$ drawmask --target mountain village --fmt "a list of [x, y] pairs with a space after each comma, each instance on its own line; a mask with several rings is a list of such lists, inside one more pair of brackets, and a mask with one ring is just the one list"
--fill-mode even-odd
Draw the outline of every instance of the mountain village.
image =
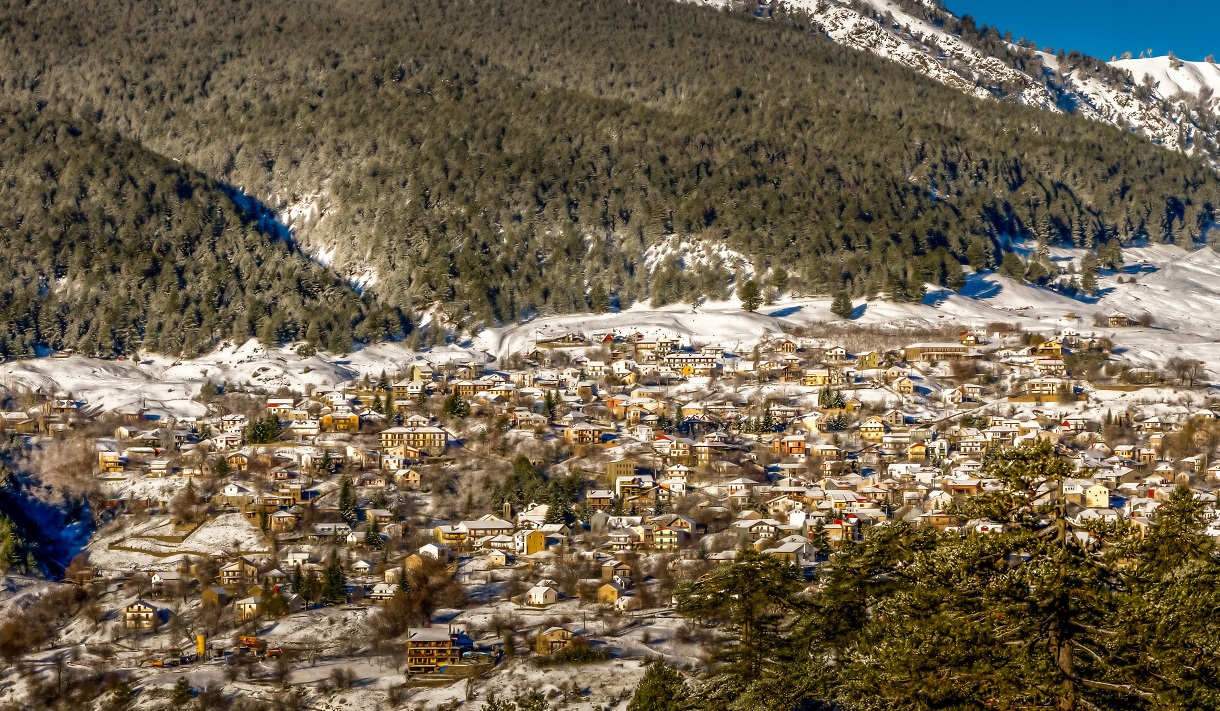
[[[1096, 332], [1034, 333], [1004, 324], [935, 334], [937, 341], [906, 342], [882, 334], [868, 351], [794, 334], [769, 337], [744, 354], [660, 332], [564, 332], [500, 362], [418, 359], [398, 372], [295, 393], [205, 392], [209, 416], [155, 420], [140, 410], [100, 413], [64, 392], [1, 417], [6, 434], [34, 438], [79, 438], [94, 433], [100, 526], [87, 548], [66, 566], [65, 579], [100, 596], [90, 640], [124, 644], [106, 649], [120, 665], [152, 670], [215, 663], [273, 676], [277, 659], [342, 659], [378, 645], [405, 690], [434, 688], [480, 677], [525, 654], [556, 665], [663, 656], [666, 649], [622, 643], [623, 630], [664, 621], [676, 637], [693, 644], [700, 633], [675, 618], [671, 602], [676, 587], [736, 558], [746, 548], [790, 562], [812, 586], [820, 565], [840, 547], [896, 520], [965, 536], [1000, 532], [1002, 524], [961, 514], [962, 503], [1003, 485], [984, 474], [987, 459], [1002, 449], [1045, 440], [1079, 475], [1040, 493], [1064, 501], [1081, 537], [1110, 526], [1142, 531], [1161, 502], [1180, 484], [1212, 503], [1220, 466], [1211, 459], [1220, 429], [1197, 361], [1172, 362], [1162, 371], [1132, 369], [1111, 358], [1140, 317], [1114, 313], [1098, 319]], [[348, 616], [345, 632], [319, 633], [319, 614]]]

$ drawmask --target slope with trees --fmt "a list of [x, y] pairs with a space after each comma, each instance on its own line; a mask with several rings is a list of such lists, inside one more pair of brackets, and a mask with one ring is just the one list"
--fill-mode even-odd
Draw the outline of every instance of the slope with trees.
[[362, 297], [285, 241], [273, 239], [248, 218], [219, 185], [203, 175], [90, 123], [53, 112], [0, 107], [0, 202], [0, 332], [0, 357], [27, 356], [41, 348], [74, 349], [87, 355], [116, 356], [143, 348], [172, 354], [193, 355], [209, 349], [222, 339], [244, 339], [256, 336], [269, 343], [313, 337], [338, 350], [350, 348], [353, 338], [381, 338], [402, 333], [405, 324], [399, 315]]
[[[372, 269], [377, 279], [366, 288], [388, 306], [416, 313], [440, 303], [458, 326], [510, 321], [541, 310], [574, 311], [651, 299], [655, 304], [729, 294], [719, 267], [673, 266], [657, 296], [645, 252], [668, 237], [712, 241], [750, 256], [759, 272], [782, 270], [788, 291], [919, 300], [927, 283], [961, 286], [964, 263], [981, 270], [1001, 263], [1002, 235], [1046, 234], [1047, 240], [1095, 247], [1142, 238], [1187, 244], [1202, 238], [1220, 198], [1218, 177], [1199, 162], [1095, 122], [967, 97], [892, 63], [829, 43], [799, 22], [764, 24], [740, 15], [674, 3], [578, 2], [363, 2], [331, 0], [159, 4], [88, 0], [74, 6], [10, 3], [0, 9], [0, 47], [11, 60], [0, 71], [0, 94], [54, 107], [168, 156], [180, 156], [212, 178], [282, 209], [310, 200], [321, 209], [318, 218], [296, 223], [301, 243], [343, 272]], [[360, 336], [390, 331], [378, 318]]]

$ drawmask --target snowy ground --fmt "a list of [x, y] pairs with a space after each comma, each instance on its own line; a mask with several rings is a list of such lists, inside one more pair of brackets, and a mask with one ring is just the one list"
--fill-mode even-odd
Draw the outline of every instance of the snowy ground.
[[[285, 387], [302, 394], [309, 387], [329, 387], [367, 375], [392, 374], [421, 357], [434, 362], [505, 356], [528, 350], [535, 342], [567, 332], [672, 335], [689, 344], [719, 344], [731, 350], [746, 351], [761, 339], [808, 325], [844, 323], [831, 314], [829, 298], [787, 298], [750, 314], [735, 300], [654, 309], [642, 303], [622, 312], [541, 317], [526, 323], [485, 330], [468, 343], [416, 354], [400, 343], [376, 344], [342, 357], [325, 353], [306, 358], [287, 348], [266, 348], [255, 341], [225, 345], [203, 358], [181, 361], [151, 354], [138, 361], [108, 361], [83, 357], [30, 359], [0, 364], [0, 383], [10, 388], [69, 393], [99, 410], [114, 411], [143, 407], [161, 416], [201, 416], [206, 408], [194, 399], [205, 381], [272, 391]], [[1220, 309], [1220, 255], [1208, 248], [1189, 252], [1169, 245], [1125, 250], [1127, 264], [1122, 274], [1102, 274], [1100, 298], [1080, 299], [1014, 281], [993, 273], [971, 276], [959, 294], [933, 288], [921, 304], [858, 301], [853, 324], [897, 330], [953, 326], [980, 326], [999, 321], [1049, 333], [1071, 327], [1082, 333], [1114, 334], [1121, 356], [1137, 366], [1156, 366], [1175, 355], [1202, 359], [1213, 374], [1220, 373], [1220, 325], [1214, 316]], [[1135, 316], [1148, 311], [1155, 319], [1152, 328], [1097, 329], [1092, 316], [1115, 311]], [[1080, 260], [1080, 250], [1052, 250], [1055, 261]]]
[[[1103, 273], [1099, 298], [1081, 299], [1015, 281], [994, 273], [969, 276], [966, 287], [955, 293], [933, 287], [921, 304], [901, 304], [880, 300], [857, 303], [853, 324], [898, 329], [954, 326], [980, 327], [993, 322], [1015, 323], [1028, 330], [1050, 333], [1070, 327], [1081, 333], [1116, 335], [1123, 357], [1138, 365], [1160, 365], [1168, 358], [1177, 355], [1202, 359], [1213, 372], [1220, 372], [1220, 325], [1213, 316], [1220, 307], [1220, 255], [1207, 248], [1189, 252], [1170, 245], [1125, 250], [1126, 264], [1122, 273]], [[737, 300], [705, 304], [695, 309], [688, 305], [652, 309], [640, 304], [622, 313], [552, 317], [484, 332], [475, 340], [476, 348], [498, 356], [526, 350], [536, 341], [572, 331], [679, 335], [688, 343], [716, 343], [743, 352], [763, 337], [809, 325], [844, 323], [830, 312], [830, 298], [785, 299], [751, 314], [742, 311]], [[1134, 317], [1147, 311], [1155, 318], [1152, 328], [1094, 328], [1093, 316], [1117, 311]], [[1055, 262], [1080, 261], [1081, 250], [1052, 250]], [[1118, 277], [1137, 281], [1118, 285]]]

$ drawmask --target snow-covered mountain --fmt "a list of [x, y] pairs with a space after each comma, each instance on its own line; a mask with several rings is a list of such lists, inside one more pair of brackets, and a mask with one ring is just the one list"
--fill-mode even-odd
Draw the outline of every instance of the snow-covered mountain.
[[1173, 102], [1197, 102], [1213, 112], [1220, 109], [1220, 66], [1212, 62], [1195, 62], [1178, 60], [1170, 56], [1135, 59], [1128, 59], [1111, 62], [1112, 65], [1131, 72], [1137, 84], [1148, 83], [1160, 98]]
[[[1073, 52], [1048, 53], [1027, 42], [1000, 34], [1001, 28], [975, 27], [972, 21], [964, 22], [932, 0], [762, 0], [755, 14], [769, 18], [788, 17], [809, 25], [836, 42], [893, 60], [952, 87], [976, 96], [1035, 106], [1053, 112], [1069, 112], [1131, 130], [1166, 148], [1199, 155], [1220, 168], [1220, 132], [1213, 114], [1219, 103], [1210, 89], [1220, 88], [1220, 67], [1203, 62], [1180, 62], [1169, 57], [1105, 62]], [[742, 9], [741, 0], [707, 0], [711, 3]], [[753, 9], [753, 0], [745, 0], [747, 10]]]

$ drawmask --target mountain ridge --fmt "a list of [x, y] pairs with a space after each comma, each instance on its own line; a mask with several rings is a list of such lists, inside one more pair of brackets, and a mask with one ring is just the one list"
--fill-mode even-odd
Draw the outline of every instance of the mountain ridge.
[[[1218, 104], [1143, 84], [1139, 60], [1120, 60], [1107, 63], [1074, 51], [1051, 53], [985, 25], [976, 28], [971, 17], [951, 14], [941, 3], [922, 0], [784, 0], [769, 4], [727, 0], [695, 1], [704, 4], [754, 12], [762, 17], [797, 17], [836, 42], [889, 59], [969, 95], [1034, 106], [1053, 112], [1066, 112], [1133, 131], [1166, 148], [1198, 155], [1220, 169], [1220, 126], [1215, 113]], [[1215, 68], [1214, 64], [1195, 62], [1187, 64]]]
[[[1042, 284], [1071, 279], [1004, 253], [1007, 234], [1094, 248], [1141, 239], [1189, 243], [1205, 239], [1220, 200], [1218, 176], [1196, 160], [1160, 149], [1131, 134], [1074, 116], [968, 97], [907, 68], [831, 41], [794, 23], [767, 23], [679, 3], [579, 2], [500, 0], [478, 6], [464, 0], [431, 3], [269, 2], [255, 5], [171, 2], [157, 7], [87, 0], [80, 13], [54, 5], [0, 4], [0, 48], [14, 58], [0, 73], [0, 95], [27, 105], [44, 105], [188, 165], [261, 201], [288, 223], [301, 250], [335, 274], [362, 284], [364, 300], [391, 311], [437, 315], [429, 323], [464, 331], [538, 314], [588, 311], [595, 286], [624, 306], [645, 301], [658, 305], [722, 299], [752, 273], [769, 291], [921, 299], [926, 285], [961, 285], [964, 264], [979, 270], [1000, 267]], [[432, 327], [409, 337], [440, 343], [445, 331]]]

